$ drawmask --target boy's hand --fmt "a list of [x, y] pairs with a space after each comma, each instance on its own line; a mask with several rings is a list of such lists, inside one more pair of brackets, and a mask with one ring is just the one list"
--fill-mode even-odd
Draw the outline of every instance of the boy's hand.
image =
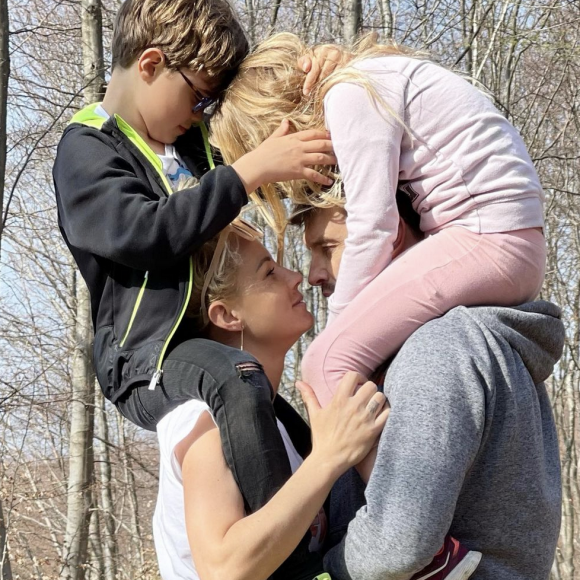
[[299, 58], [298, 63], [299, 67], [307, 74], [303, 87], [303, 94], [308, 96], [317, 82], [326, 78], [341, 64], [348, 62], [352, 59], [352, 54], [345, 53], [335, 46], [330, 44], [325, 45], [319, 45], [312, 49], [311, 53], [303, 56]]
[[304, 179], [328, 186], [332, 185], [333, 180], [311, 168], [316, 165], [336, 165], [337, 161], [333, 151], [329, 132], [322, 130], [308, 130], [294, 133], [290, 133], [290, 123], [285, 119], [273, 134], [254, 150], [242, 157], [232, 165], [244, 184], [247, 193], [254, 191], [259, 187], [268, 183]]

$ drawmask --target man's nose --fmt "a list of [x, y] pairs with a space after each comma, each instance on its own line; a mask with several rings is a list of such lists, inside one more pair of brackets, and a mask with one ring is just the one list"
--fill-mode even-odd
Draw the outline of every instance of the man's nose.
[[321, 267], [317, 262], [313, 260], [310, 266], [308, 278], [308, 283], [312, 286], [319, 286], [328, 280], [328, 273], [325, 268]]

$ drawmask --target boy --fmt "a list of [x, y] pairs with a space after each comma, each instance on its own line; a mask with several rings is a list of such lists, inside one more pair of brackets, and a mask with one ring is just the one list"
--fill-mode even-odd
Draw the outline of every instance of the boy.
[[[245, 352], [193, 338], [182, 323], [192, 286], [192, 252], [231, 222], [247, 202], [247, 194], [265, 183], [305, 177], [325, 184], [329, 180], [308, 167], [336, 163], [327, 132], [311, 131], [289, 135], [287, 122], [259, 147], [230, 167], [214, 167], [203, 118], [204, 110], [216, 102], [248, 51], [247, 41], [226, 0], [127, 0], [121, 7], [114, 27], [112, 76], [102, 103], [89, 105], [75, 115], [61, 138], [53, 170], [60, 230], [90, 290], [94, 330], [94, 366], [104, 394], [127, 419], [151, 431], [162, 416], [185, 400], [201, 397], [210, 405], [220, 429], [226, 459], [242, 493], [247, 511], [254, 512], [274, 494], [290, 474], [290, 467], [279, 460], [286, 457], [272, 407], [270, 386], [258, 362]], [[171, 194], [182, 175], [198, 177], [200, 185]], [[187, 341], [192, 356], [180, 361], [171, 355], [178, 341]], [[243, 437], [249, 425], [256, 425], [258, 436]], [[255, 451], [250, 445], [253, 441], [266, 447]], [[272, 458], [257, 464], [253, 458]], [[295, 564], [304, 570], [303, 557]]]

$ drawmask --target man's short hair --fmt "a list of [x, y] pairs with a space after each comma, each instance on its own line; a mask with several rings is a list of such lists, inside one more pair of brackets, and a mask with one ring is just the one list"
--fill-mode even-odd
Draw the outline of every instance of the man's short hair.
[[204, 71], [218, 90], [222, 90], [229, 84], [241, 62], [249, 52], [249, 44], [244, 32], [227, 0], [125, 0], [118, 12], [114, 26], [112, 46], [112, 66], [126, 68], [133, 64], [147, 48], [158, 48], [164, 52], [169, 69], [189, 68], [197, 72]]
[[[399, 214], [403, 220], [417, 236], [422, 237], [423, 233], [420, 227], [420, 216], [413, 208], [409, 196], [401, 190], [397, 190], [396, 197], [396, 201]], [[321, 211], [321, 209], [314, 206], [306, 205], [294, 205], [288, 224], [296, 226], [306, 227], [317, 211]], [[337, 205], [335, 209], [344, 211], [343, 206]]]

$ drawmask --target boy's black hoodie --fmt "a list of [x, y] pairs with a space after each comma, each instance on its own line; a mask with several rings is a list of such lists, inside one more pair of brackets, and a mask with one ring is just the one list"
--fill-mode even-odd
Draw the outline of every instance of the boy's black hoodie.
[[205, 130], [193, 128], [176, 142], [176, 148], [193, 175], [201, 179], [198, 186], [171, 194], [171, 188], [163, 174], [160, 160], [133, 129], [117, 116], [106, 121], [95, 112], [96, 104], [87, 107], [75, 115], [64, 133], [59, 145], [53, 170], [60, 230], [89, 288], [95, 334], [94, 363], [97, 376], [106, 397], [114, 403], [130, 387], [157, 381], [167, 347], [184, 314], [191, 293], [192, 279], [191, 252], [214, 236], [236, 217], [248, 198], [243, 185], [233, 168], [221, 166], [214, 169]]

